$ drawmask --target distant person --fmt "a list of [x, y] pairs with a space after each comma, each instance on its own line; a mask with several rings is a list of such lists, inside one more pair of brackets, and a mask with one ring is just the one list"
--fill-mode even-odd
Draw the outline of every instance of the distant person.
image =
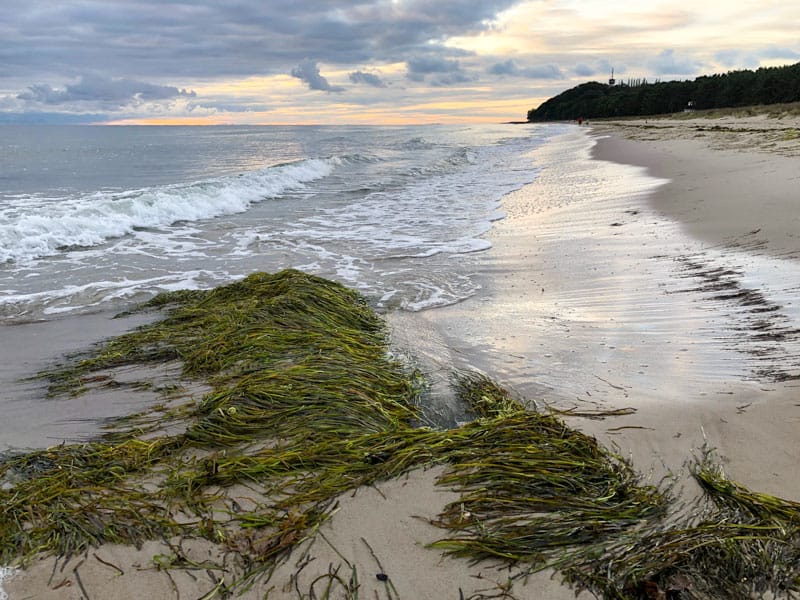
[[578, 119], [578, 124], [581, 125], [582, 125], [583, 121], [583, 119], [584, 118], [580, 117]]

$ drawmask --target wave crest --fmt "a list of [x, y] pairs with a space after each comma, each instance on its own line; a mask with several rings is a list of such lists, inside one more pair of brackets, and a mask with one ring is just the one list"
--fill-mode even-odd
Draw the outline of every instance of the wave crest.
[[324, 159], [309, 159], [270, 167], [242, 174], [189, 183], [114, 192], [105, 191], [76, 197], [48, 198], [28, 197], [24, 214], [17, 209], [0, 210], [0, 263], [19, 262], [56, 254], [66, 249], [97, 246], [110, 239], [124, 236], [138, 229], [167, 227], [179, 221], [192, 222], [246, 211], [254, 203], [277, 198], [289, 191], [300, 189], [307, 183], [328, 176], [338, 164], [337, 158]]

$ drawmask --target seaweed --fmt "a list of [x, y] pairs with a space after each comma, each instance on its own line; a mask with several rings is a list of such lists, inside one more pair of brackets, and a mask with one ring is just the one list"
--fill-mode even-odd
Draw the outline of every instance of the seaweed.
[[[359, 294], [332, 282], [290, 269], [273, 275], [259, 273], [214, 290], [164, 293], [138, 309], [163, 311], [163, 318], [109, 341], [47, 373], [53, 394], [83, 394], [100, 373], [124, 366], [180, 359], [184, 377], [206, 381], [212, 387], [200, 402], [180, 402], [179, 386], [170, 386], [171, 405], [117, 419], [108, 433], [94, 441], [14, 454], [0, 461], [0, 563], [23, 565], [42, 553], [70, 557], [106, 542], [141, 544], [144, 540], [164, 539], [175, 547], [175, 560], [155, 561], [159, 568], [180, 568], [186, 562], [175, 540], [200, 536], [233, 554], [237, 568], [216, 581], [212, 596], [245, 591], [306, 540], [316, 537], [320, 526], [335, 512], [339, 495], [431, 465], [445, 465], [436, 483], [460, 494], [432, 523], [445, 533], [432, 547], [475, 561], [490, 560], [526, 566], [527, 572], [555, 567], [577, 589], [587, 589], [604, 598], [646, 598], [662, 592], [685, 598], [737, 598], [768, 589], [781, 594], [800, 593], [800, 541], [798, 504], [750, 491], [725, 477], [708, 454], [698, 461], [693, 473], [707, 497], [685, 515], [678, 510], [669, 483], [646, 484], [629, 463], [588, 436], [566, 426], [555, 411], [532, 410], [484, 374], [455, 372], [452, 387], [469, 408], [474, 420], [453, 429], [419, 427], [422, 375], [391, 356], [384, 324]], [[357, 598], [358, 574], [350, 564], [347, 574], [334, 567], [312, 582], [310, 593], [327, 595], [335, 588]], [[182, 425], [179, 433], [163, 434], [164, 420]], [[242, 488], [251, 500], [243, 507]]]

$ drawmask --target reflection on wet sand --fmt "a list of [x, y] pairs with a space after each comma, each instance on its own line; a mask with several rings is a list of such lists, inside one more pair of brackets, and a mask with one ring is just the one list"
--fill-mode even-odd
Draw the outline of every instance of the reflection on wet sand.
[[729, 423], [727, 415], [753, 414], [755, 406], [780, 427], [781, 407], [790, 406], [791, 389], [784, 387], [798, 377], [800, 317], [797, 312], [800, 263], [756, 252], [744, 238], [713, 246], [690, 237], [679, 222], [661, 215], [650, 203], [651, 194], [669, 181], [648, 176], [644, 168], [590, 159], [592, 140], [577, 132], [537, 151], [535, 159], [543, 168], [536, 182], [506, 197], [507, 218], [490, 233], [493, 247], [476, 266], [482, 276], [482, 293], [455, 306], [398, 317], [406, 330], [417, 328], [412, 338], [434, 340], [426, 352], [432, 365], [448, 363], [484, 370], [528, 399], [565, 409], [581, 410], [635, 408], [637, 415], [618, 418], [615, 423], [580, 422], [579, 427], [620, 445], [646, 470], [659, 464], [673, 470], [706, 442], [749, 460], [739, 446], [742, 439], [752, 439], [753, 433]]

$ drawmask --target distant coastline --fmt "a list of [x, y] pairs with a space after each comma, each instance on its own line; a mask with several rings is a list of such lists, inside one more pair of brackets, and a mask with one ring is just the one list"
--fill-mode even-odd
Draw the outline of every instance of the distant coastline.
[[[558, 94], [527, 113], [528, 121], [540, 121], [635, 117], [670, 114], [718, 109], [729, 109], [763, 105], [768, 111], [772, 106], [800, 102], [800, 62], [789, 66], [760, 68], [754, 71], [744, 70], [709, 76], [703, 76], [690, 81], [672, 81], [649, 83], [644, 79], [630, 80], [626, 83], [612, 79], [606, 84], [594, 81], [582, 84]], [[798, 107], [790, 107], [795, 115], [799, 111]]]

